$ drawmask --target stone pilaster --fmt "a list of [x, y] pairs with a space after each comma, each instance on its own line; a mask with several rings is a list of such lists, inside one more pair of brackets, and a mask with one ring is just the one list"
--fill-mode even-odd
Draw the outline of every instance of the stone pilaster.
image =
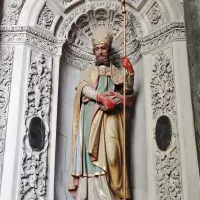
[[25, 27], [1, 26], [0, 31], [0, 40], [1, 44], [0, 53], [0, 73], [2, 76], [0, 79], [0, 94], [1, 98], [0, 109], [0, 157], [0, 186], [1, 184], [0, 197], [1, 200], [32, 199], [53, 199], [54, 194], [54, 175], [55, 153], [57, 111], [58, 85], [58, 80], [60, 60], [61, 53], [64, 40], [60, 40], [50, 35], [45, 34], [31, 27]]

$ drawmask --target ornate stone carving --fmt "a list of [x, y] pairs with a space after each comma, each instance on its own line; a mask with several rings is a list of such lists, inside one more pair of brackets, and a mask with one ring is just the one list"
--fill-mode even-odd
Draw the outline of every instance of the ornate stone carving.
[[164, 115], [168, 116], [171, 120], [172, 126], [172, 139], [171, 143], [169, 147], [166, 151], [161, 151], [155, 143], [156, 149], [155, 155], [156, 159], [156, 171], [155, 169], [156, 186], [157, 200], [167, 200], [176, 199], [181, 200], [182, 198], [181, 168], [180, 165], [180, 153], [178, 141], [178, 137], [177, 118], [175, 100], [174, 76], [172, 67], [172, 63], [170, 58], [163, 50], [157, 54], [155, 61], [152, 71], [152, 79], [150, 84], [151, 88], [152, 96], [152, 108], [154, 123], [155, 125], [157, 120], [160, 116]]
[[157, 57], [152, 72], [152, 80], [151, 82], [152, 96], [153, 114], [154, 118], [158, 115], [161, 110], [163, 113], [176, 114], [175, 111], [175, 106], [174, 85], [174, 78], [170, 58], [165, 55], [164, 52], [160, 52]]
[[144, 52], [148, 52], [169, 42], [178, 39], [185, 39], [186, 35], [185, 32], [185, 28], [184, 23], [171, 23], [169, 24], [163, 28], [147, 36], [143, 37], [142, 36], [139, 40], [141, 45], [141, 52], [146, 53]]
[[3, 43], [14, 43], [12, 42], [19, 43], [24, 43], [28, 44], [33, 45], [39, 48], [50, 52], [55, 54], [59, 54], [60, 55], [62, 51], [62, 46], [65, 41], [66, 40], [59, 40], [56, 38], [45, 33], [40, 32], [30, 27], [0, 27], [0, 42]]
[[[47, 185], [46, 182], [47, 178], [48, 158], [49, 130], [49, 120], [51, 97], [51, 71], [49, 67], [47, 58], [43, 55], [37, 55], [37, 57], [33, 56], [29, 69], [27, 91], [26, 107], [25, 116], [25, 133], [23, 136], [22, 152], [21, 171], [20, 191], [19, 196], [20, 200], [36, 199], [45, 200], [46, 198], [46, 189]], [[44, 123], [45, 127], [44, 146], [41, 151], [37, 151], [31, 148], [29, 141], [29, 128], [30, 122], [33, 117], [40, 117]]]
[[55, 14], [46, 6], [48, 5], [45, 5], [41, 12], [39, 17], [38, 22], [37, 24], [44, 27], [48, 29], [50, 29], [55, 18]]
[[157, 152], [156, 157], [156, 176], [157, 186], [156, 190], [157, 196], [157, 200], [169, 200], [173, 199], [180, 200], [182, 199], [182, 191], [181, 176], [181, 172], [179, 155], [178, 148], [174, 146], [174, 150], [173, 148], [169, 150], [167, 154], [162, 154], [159, 152]]
[[164, 16], [162, 12], [161, 8], [157, 2], [155, 2], [151, 8], [149, 10], [146, 15], [147, 15], [148, 18], [151, 25], [154, 27], [154, 26], [162, 24], [164, 21]]
[[23, 6], [26, 0], [11, 0], [6, 9], [1, 23], [3, 25], [16, 25], [18, 21], [19, 16], [21, 12]]
[[[98, 8], [100, 9], [91, 10], [79, 16], [69, 28], [68, 26], [69, 31], [65, 31], [65, 37], [67, 37], [68, 44], [66, 44], [64, 48], [67, 49], [64, 54], [69, 64], [74, 67], [83, 69], [87, 67], [89, 63], [91, 63], [94, 59], [93, 52], [93, 48], [91, 44], [91, 39], [94, 29], [98, 26], [104, 25], [110, 28], [114, 36], [113, 41], [111, 53], [111, 60], [116, 66], [120, 63], [119, 61], [120, 57], [123, 53], [123, 17], [121, 13], [110, 9], [102, 8]], [[131, 58], [134, 63], [140, 58], [140, 54], [138, 50], [140, 47], [139, 41], [135, 39], [139, 35], [135, 22], [135, 16], [129, 13], [127, 16], [127, 55]]]
[[4, 154], [4, 150], [6, 135], [7, 122], [8, 106], [10, 95], [10, 89], [12, 73], [12, 69], [14, 52], [14, 47], [12, 46], [1, 46], [0, 49], [0, 186], [1, 184], [2, 174], [3, 170]]

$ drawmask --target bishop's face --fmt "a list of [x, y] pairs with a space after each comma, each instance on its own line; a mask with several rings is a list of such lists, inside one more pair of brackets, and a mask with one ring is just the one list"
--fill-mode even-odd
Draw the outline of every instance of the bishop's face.
[[96, 60], [95, 64], [98, 66], [100, 65], [104, 65], [109, 66], [109, 45], [107, 44], [97, 44], [97, 46], [96, 44], [94, 48], [94, 52], [96, 59]]

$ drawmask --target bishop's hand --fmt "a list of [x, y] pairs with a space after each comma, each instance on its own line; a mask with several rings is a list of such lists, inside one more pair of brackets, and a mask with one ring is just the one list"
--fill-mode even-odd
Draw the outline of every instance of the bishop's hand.
[[111, 92], [107, 92], [103, 93], [99, 93], [97, 96], [98, 103], [99, 102], [103, 105], [100, 108], [105, 111], [112, 111], [116, 106], [117, 105], [122, 102], [118, 99], [118, 101], [116, 101], [116, 96]]
[[127, 69], [130, 74], [134, 74], [135, 73], [132, 65], [130, 61], [127, 57], [123, 56], [121, 58], [122, 66], [126, 69]]

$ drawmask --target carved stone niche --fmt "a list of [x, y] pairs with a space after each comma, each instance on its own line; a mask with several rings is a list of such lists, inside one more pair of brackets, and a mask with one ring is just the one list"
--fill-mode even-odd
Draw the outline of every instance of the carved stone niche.
[[[103, 8], [99, 8], [95, 10], [90, 10], [86, 13], [79, 16], [77, 19], [71, 26], [66, 34], [67, 40], [68, 42], [64, 45], [63, 54], [68, 64], [75, 68], [84, 69], [88, 67], [94, 60], [95, 58], [93, 54], [93, 48], [91, 43], [91, 39], [93, 32], [97, 26], [106, 26], [110, 29], [113, 34], [113, 41], [111, 50], [111, 54], [110, 58], [113, 64], [119, 66], [120, 55], [123, 55], [123, 18], [122, 14], [118, 11], [110, 9]], [[140, 42], [136, 39], [140, 34], [138, 29], [136, 25], [136, 19], [134, 15], [128, 12], [127, 17], [127, 34], [126, 38], [127, 44], [127, 54], [133, 63], [137, 61], [140, 57]]]

